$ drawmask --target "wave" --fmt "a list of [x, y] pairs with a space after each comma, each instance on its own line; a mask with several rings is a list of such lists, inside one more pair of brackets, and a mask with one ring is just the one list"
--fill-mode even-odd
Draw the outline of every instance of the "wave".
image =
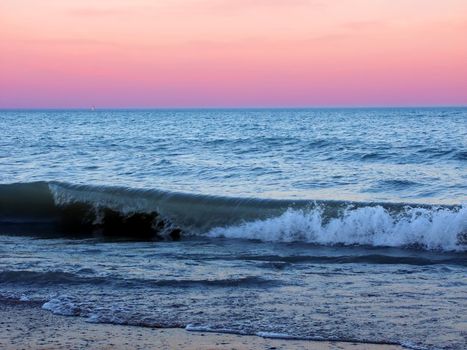
[[467, 205], [438, 206], [434, 205], [418, 205], [403, 203], [369, 203], [342, 201], [280, 200], [197, 195], [156, 190], [70, 184], [58, 182], [35, 182], [0, 185], [0, 228], [3, 233], [43, 233], [64, 234], [89, 233], [142, 239], [165, 238], [178, 239], [182, 236], [220, 237], [287, 242], [297, 241], [323, 245], [357, 245], [403, 247], [426, 249], [465, 251], [467, 246]]
[[467, 242], [467, 206], [463, 206], [457, 210], [442, 208], [437, 209], [417, 208], [406, 208], [401, 212], [393, 215], [381, 205], [372, 207], [352, 208], [345, 209], [341, 216], [326, 221], [320, 208], [312, 210], [294, 210], [290, 209], [280, 216], [268, 219], [244, 223], [237, 226], [216, 228], [207, 233], [211, 237], [219, 237], [249, 239], [255, 239], [263, 241], [278, 241], [287, 242], [300, 241], [325, 245], [362, 245], [386, 247], [410, 247], [426, 249], [453, 250], [465, 250]]
[[57, 271], [46, 271], [42, 272], [32, 271], [14, 271], [4, 271], [0, 272], [0, 282], [3, 284], [16, 284], [39, 285], [50, 285], [65, 284], [69, 285], [88, 284], [105, 284], [105, 279], [97, 277], [86, 277], [67, 272]]
[[21, 284], [29, 286], [66, 285], [81, 285], [85, 284], [92, 285], [112, 285], [116, 287], [138, 288], [149, 287], [191, 288], [196, 287], [205, 288], [205, 287], [228, 288], [234, 287], [239, 288], [255, 286], [268, 287], [274, 287], [282, 284], [277, 281], [271, 280], [257, 276], [249, 276], [237, 278], [213, 279], [146, 279], [139, 279], [135, 278], [131, 279], [112, 276], [105, 277], [101, 276], [87, 276], [74, 273], [59, 271], [46, 271], [42, 272], [36, 271], [23, 271], [10, 270], [0, 272], [0, 283], [5, 284]]
[[[313, 264], [353, 264], [358, 263], [390, 265], [395, 264], [414, 265], [423, 266], [441, 264], [467, 266], [467, 261], [464, 255], [459, 253], [449, 254], [419, 255], [421, 254], [410, 255], [411, 253], [406, 255], [400, 254], [394, 255], [379, 253], [381, 254], [370, 253], [370, 250], [364, 249], [351, 249], [356, 251], [345, 255], [341, 249], [340, 254], [335, 256], [331, 255], [321, 255], [315, 254], [311, 255], [291, 255], [287, 256], [281, 255], [246, 255], [222, 256], [223, 260], [259, 261], [264, 263], [263, 267], [280, 269], [290, 264], [310, 263]], [[218, 259], [216, 257], [211, 259]]]

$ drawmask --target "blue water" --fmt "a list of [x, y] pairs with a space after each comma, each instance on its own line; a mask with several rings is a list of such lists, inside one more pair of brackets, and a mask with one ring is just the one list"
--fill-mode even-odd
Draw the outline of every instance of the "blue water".
[[0, 111], [0, 183], [52, 180], [83, 184], [118, 185], [130, 187], [172, 190], [193, 193], [268, 198], [330, 199], [457, 204], [466, 199], [467, 187], [467, 109], [451, 108], [432, 109], [277, 110], [209, 110], [75, 111]]
[[464, 349], [467, 337], [467, 108], [422, 108], [416, 109], [188, 110], [0, 111], [0, 298], [41, 302], [44, 309], [60, 314], [84, 317], [89, 321], [152, 327], [170, 327], [296, 338], [395, 343], [418, 349]]

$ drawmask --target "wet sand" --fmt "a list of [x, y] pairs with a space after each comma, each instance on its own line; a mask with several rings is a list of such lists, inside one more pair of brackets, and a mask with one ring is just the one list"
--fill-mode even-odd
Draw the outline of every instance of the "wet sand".
[[382, 345], [319, 341], [304, 341], [269, 339], [253, 336], [197, 332], [190, 332], [183, 329], [157, 329], [116, 325], [87, 323], [83, 318], [59, 316], [41, 309], [40, 303], [24, 302], [0, 301], [0, 348], [5, 350], [28, 349], [46, 350], [59, 349], [185, 349], [218, 349], [225, 350], [270, 349], [307, 349], [328, 350], [335, 349], [350, 350], [354, 349], [383, 350], [399, 350], [403, 348], [395, 345]]

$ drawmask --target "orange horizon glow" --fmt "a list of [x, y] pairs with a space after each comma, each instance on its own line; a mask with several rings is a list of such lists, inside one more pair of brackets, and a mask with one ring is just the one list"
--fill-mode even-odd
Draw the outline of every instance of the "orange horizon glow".
[[467, 0], [331, 0], [111, 0], [98, 2], [89, 0], [1, 0], [0, 5], [0, 108], [105, 108], [194, 107], [255, 107], [467, 105]]

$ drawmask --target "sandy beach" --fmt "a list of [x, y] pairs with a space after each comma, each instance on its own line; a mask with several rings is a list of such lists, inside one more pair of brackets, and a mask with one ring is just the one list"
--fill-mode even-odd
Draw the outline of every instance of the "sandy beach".
[[0, 347], [5, 350], [22, 349], [123, 349], [218, 349], [226, 350], [269, 349], [315, 349], [319, 350], [334, 349], [350, 350], [355, 349], [393, 350], [402, 349], [401, 346], [319, 341], [302, 341], [260, 338], [262, 337], [198, 332], [190, 332], [183, 329], [157, 329], [116, 325], [87, 323], [83, 318], [58, 316], [41, 309], [39, 303], [2, 301], [0, 305]]

